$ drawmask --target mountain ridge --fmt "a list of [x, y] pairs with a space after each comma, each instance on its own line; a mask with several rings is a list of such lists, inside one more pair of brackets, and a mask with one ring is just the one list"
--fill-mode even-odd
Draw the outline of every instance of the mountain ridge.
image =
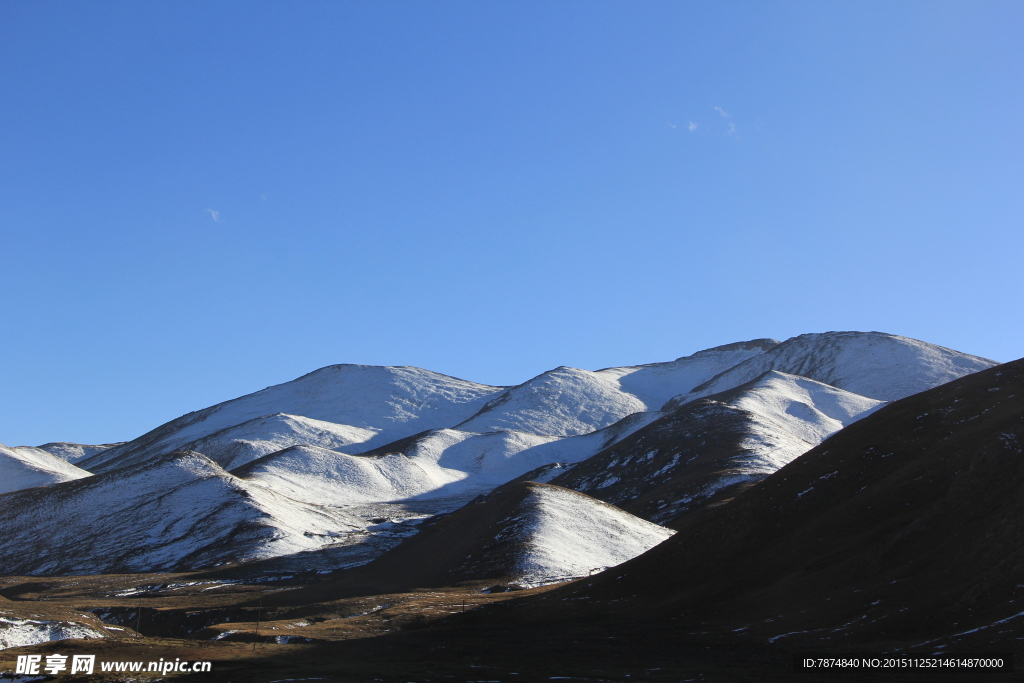
[[[484, 385], [409, 366], [331, 365], [287, 382], [181, 416], [129, 442], [109, 446], [53, 447], [72, 457], [100, 483], [123, 480], [124, 486], [110, 488], [107, 507], [140, 511], [135, 530], [120, 519], [110, 528], [153, 549], [128, 559], [110, 539], [106, 565], [98, 550], [79, 550], [79, 570], [99, 571], [122, 565], [131, 569], [212, 566], [230, 556], [246, 560], [283, 556], [281, 565], [327, 567], [372, 559], [428, 516], [452, 512], [475, 498], [528, 475], [596, 497], [650, 521], [675, 525], [680, 517], [722, 501], [762, 479], [838, 429], [878, 407], [881, 401], [786, 370], [798, 370], [850, 386], [882, 387], [890, 396], [995, 363], [900, 336], [880, 333], [831, 332], [803, 335], [782, 342], [760, 339], [724, 345], [665, 362], [588, 371], [560, 366], [511, 388]], [[30, 501], [40, 514], [89, 536], [90, 507], [83, 501], [66, 520], [52, 514], [77, 487], [53, 483], [24, 498], [0, 498], [24, 529], [11, 528], [12, 533], [42, 532], [51, 528], [24, 515], [10, 500]], [[175, 501], [189, 509], [167, 510], [166, 517], [197, 528], [196, 538], [210, 547], [201, 551], [176, 535], [173, 552], [159, 553], [161, 520], [147, 512], [142, 491], [152, 499]], [[134, 486], [153, 462], [167, 467], [177, 449], [195, 450], [206, 464], [189, 475], [209, 500], [190, 494], [182, 467], [167, 469], [164, 478]], [[19, 556], [15, 563], [24, 573], [70, 571], [72, 566]], [[209, 519], [207, 508], [230, 509], [230, 520]], [[29, 449], [64, 463], [45, 450]]]

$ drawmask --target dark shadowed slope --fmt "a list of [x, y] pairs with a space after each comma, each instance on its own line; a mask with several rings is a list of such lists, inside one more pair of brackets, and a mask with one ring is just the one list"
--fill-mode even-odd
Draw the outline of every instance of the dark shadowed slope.
[[946, 639], [963, 632], [985, 645], [1015, 646], [1024, 631], [1024, 489], [1024, 359], [992, 368], [894, 403], [847, 428], [727, 504], [691, 515], [678, 524], [679, 533], [663, 545], [573, 590], [604, 599], [628, 598], [632, 608], [726, 630], [745, 629], [744, 633], [791, 645], [913, 644], [914, 640]]

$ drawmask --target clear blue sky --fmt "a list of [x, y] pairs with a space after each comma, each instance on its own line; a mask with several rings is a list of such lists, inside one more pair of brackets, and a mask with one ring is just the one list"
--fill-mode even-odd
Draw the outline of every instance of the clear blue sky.
[[1004, 361], [1024, 356], [1024, 135], [1024, 2], [964, 2], [548, 2], [216, 2], [34, 2], [0, 1], [0, 307], [0, 443], [19, 445], [64, 440], [92, 443], [130, 439], [174, 417], [336, 363], [414, 365], [485, 383], [512, 385], [557, 365], [590, 368], [667, 360], [730, 341], [845, 329], [890, 331]]

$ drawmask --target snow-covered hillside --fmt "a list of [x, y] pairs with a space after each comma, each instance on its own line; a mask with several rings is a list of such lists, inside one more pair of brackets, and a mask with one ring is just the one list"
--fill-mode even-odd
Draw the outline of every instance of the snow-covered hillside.
[[0, 496], [0, 574], [79, 574], [182, 569], [286, 555], [321, 547], [349, 533], [364, 530], [366, 523], [339, 510], [296, 501], [265, 488], [239, 480], [199, 453], [174, 453], [146, 463], [79, 480]]
[[669, 362], [637, 366], [608, 368], [594, 372], [566, 367], [551, 370], [507, 391], [486, 405], [480, 413], [457, 426], [459, 430], [482, 432], [500, 430], [513, 430], [545, 435], [581, 435], [608, 426], [631, 414], [658, 409], [670, 398], [690, 390], [736, 364], [761, 354], [779, 342], [765, 339], [713, 348]]
[[[57, 443], [0, 450], [0, 491], [40, 486], [0, 497], [0, 571], [27, 573], [132, 571], [210, 566], [223, 562], [289, 556], [296, 566], [317, 554], [318, 568], [344, 557], [341, 548], [354, 547], [348, 558], [369, 559], [415, 529], [410, 519], [449, 511], [508, 482], [533, 476], [589, 494], [659, 523], [760, 480], [880, 404], [990, 366], [995, 362], [910, 339], [881, 333], [831, 332], [799, 336], [784, 342], [762, 339], [716, 347], [668, 362], [589, 371], [560, 366], [512, 388], [483, 385], [412, 367], [328, 366], [292, 381], [179, 417], [130, 442], [100, 446]], [[538, 567], [544, 566], [542, 543], [534, 553]], [[548, 508], [564, 494], [549, 494]]]
[[429, 429], [448, 427], [465, 420], [502, 392], [505, 388], [481, 385], [418, 368], [351, 365], [336, 365], [322, 368], [298, 379], [182, 416], [132, 441], [84, 460], [80, 465], [94, 473], [141, 462], [183, 447], [192, 442], [260, 417], [282, 413], [375, 432], [363, 445], [370, 448]]
[[651, 410], [659, 409], [671, 398], [691, 390], [728, 369], [763, 354], [781, 343], [773, 339], [757, 339], [751, 341], [734, 343], [707, 349], [673, 361], [626, 367], [616, 367], [599, 370], [595, 374], [604, 377], [614, 377], [621, 390], [635, 396]]
[[324, 504], [341, 506], [400, 501], [440, 488], [461, 478], [462, 473], [432, 466], [428, 462], [426, 468], [400, 454], [381, 456], [348, 455], [320, 447], [300, 445], [263, 457], [231, 472], [244, 480], [256, 483], [302, 501], [320, 501]]
[[637, 413], [601, 430], [580, 436], [566, 437], [545, 436], [515, 431], [470, 432], [453, 429], [431, 430], [361, 455], [351, 455], [315, 446], [295, 446], [273, 453], [231, 470], [233, 474], [299, 500], [328, 505], [360, 505], [368, 503], [399, 502], [410, 499], [450, 499], [463, 502], [538, 468], [553, 463], [577, 463], [590, 457], [653, 420], [656, 413]]
[[674, 405], [724, 391], [746, 383], [771, 370], [802, 376], [874, 399], [893, 401], [993, 366], [997, 362], [901, 336], [876, 332], [829, 332], [801, 335], [785, 341], [765, 353], [738, 364], [673, 401]]
[[415, 587], [450, 584], [470, 580], [497, 580], [524, 585], [537, 585], [585, 576], [631, 559], [668, 538], [673, 532], [581, 493], [537, 482], [519, 482], [500, 487], [491, 494], [457, 510], [368, 564], [349, 573], [344, 580], [355, 585], [373, 584], [385, 590], [405, 590]]
[[679, 405], [656, 421], [583, 463], [552, 479], [552, 483], [579, 490], [652, 520], [664, 522], [706, 502], [721, 491], [763, 479], [843, 427], [874, 412], [885, 403], [805, 378], [771, 371], [753, 381], [729, 391]]
[[674, 532], [575, 491], [547, 484], [532, 484], [528, 495], [516, 516], [509, 521], [504, 535], [510, 542], [520, 544], [521, 551], [510, 573], [522, 584], [535, 585], [588, 575], [631, 559], [668, 538]]
[[29, 447], [19, 447], [9, 448], [0, 443], [0, 494], [35, 487], [70, 481], [90, 476], [89, 472], [85, 471], [42, 449]]
[[298, 416], [280, 413], [256, 418], [219, 431], [211, 435], [184, 445], [181, 449], [200, 452], [227, 469], [233, 469], [266, 455], [297, 445], [305, 445], [330, 449], [362, 444], [373, 438], [380, 430], [355, 427]]
[[[730, 404], [753, 415], [757, 426], [745, 444], [764, 464], [764, 472], [769, 473], [786, 464], [840, 429], [870, 414], [882, 406], [885, 402], [856, 394], [810, 379], [771, 370], [742, 388], [736, 397], [729, 400]], [[785, 435], [785, 439], [795, 444], [788, 448], [774, 445], [770, 435]]]

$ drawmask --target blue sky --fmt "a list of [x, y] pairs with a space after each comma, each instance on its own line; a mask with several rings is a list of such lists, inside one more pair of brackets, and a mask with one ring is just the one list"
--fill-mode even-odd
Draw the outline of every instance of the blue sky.
[[1018, 2], [215, 2], [94, 2], [0, 2], [0, 224], [4, 270], [0, 288], [0, 443], [19, 445], [61, 440], [95, 443], [130, 439], [176, 416], [336, 363], [414, 365], [489, 384], [516, 384], [558, 364], [590, 368], [667, 360], [726, 342], [831, 330], [882, 330], [1005, 361], [1024, 355], [1022, 238], [1024, 6]]

